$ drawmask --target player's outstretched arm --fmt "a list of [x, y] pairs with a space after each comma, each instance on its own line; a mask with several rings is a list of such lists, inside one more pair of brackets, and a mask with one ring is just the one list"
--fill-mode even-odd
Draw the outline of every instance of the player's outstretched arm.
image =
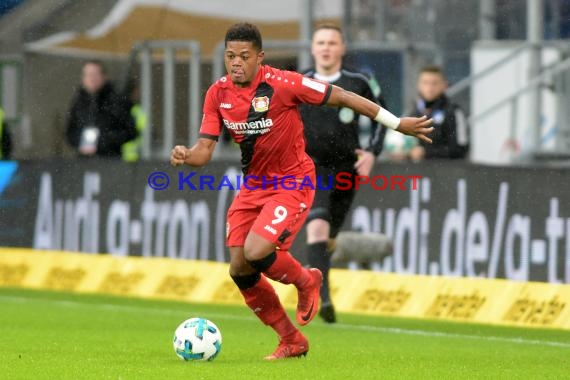
[[419, 118], [409, 117], [398, 118], [375, 103], [359, 95], [341, 88], [333, 85], [332, 90], [327, 105], [351, 108], [356, 112], [379, 122], [386, 126], [404, 134], [414, 136], [428, 143], [432, 143], [432, 140], [426, 136], [433, 131], [433, 127], [429, 127], [433, 119], [429, 119], [425, 116]]
[[171, 153], [170, 162], [172, 166], [177, 166], [185, 164], [191, 166], [198, 167], [203, 166], [210, 161], [216, 145], [216, 141], [205, 138], [199, 138], [192, 148], [187, 148], [184, 146], [175, 146]]

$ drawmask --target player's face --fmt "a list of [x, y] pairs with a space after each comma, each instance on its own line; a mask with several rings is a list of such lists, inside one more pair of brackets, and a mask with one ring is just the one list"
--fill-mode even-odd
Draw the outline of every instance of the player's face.
[[342, 36], [337, 30], [331, 29], [319, 29], [313, 36], [311, 51], [317, 67], [324, 70], [329, 71], [335, 70], [336, 71], [340, 70], [343, 55], [345, 54], [345, 45]]
[[95, 64], [88, 63], [83, 67], [82, 72], [82, 85], [85, 90], [89, 93], [93, 94], [98, 92], [104, 85], [106, 81], [106, 77], [99, 65]]
[[435, 100], [443, 94], [447, 87], [447, 83], [441, 74], [435, 73], [425, 72], [420, 74], [418, 81], [418, 92], [422, 99], [429, 102]]
[[226, 45], [225, 54], [225, 63], [226, 69], [233, 83], [241, 87], [248, 86], [254, 78], [264, 58], [264, 52], [259, 50], [252, 45], [252, 42], [236, 41], [228, 41]]

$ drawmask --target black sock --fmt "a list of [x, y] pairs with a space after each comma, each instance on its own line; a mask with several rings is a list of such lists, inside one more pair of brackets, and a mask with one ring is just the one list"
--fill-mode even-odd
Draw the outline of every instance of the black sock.
[[261, 278], [261, 273], [257, 272], [252, 274], [241, 276], [231, 276], [231, 277], [240, 290], [245, 290], [253, 287], [258, 283]]
[[317, 268], [322, 272], [323, 278], [322, 286], [320, 290], [320, 294], [321, 298], [323, 304], [331, 302], [330, 298], [329, 283], [329, 272], [331, 264], [331, 260], [329, 252], [327, 250], [327, 242], [320, 242], [318, 243], [308, 244], [308, 261], [311, 267]]

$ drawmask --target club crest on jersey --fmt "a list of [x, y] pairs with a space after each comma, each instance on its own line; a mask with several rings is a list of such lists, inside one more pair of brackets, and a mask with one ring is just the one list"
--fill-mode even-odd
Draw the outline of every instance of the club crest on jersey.
[[441, 110], [437, 110], [432, 113], [432, 117], [435, 125], [440, 125], [444, 122], [445, 118], [445, 112]]
[[269, 99], [266, 95], [262, 97], [255, 97], [252, 101], [252, 105], [256, 113], [257, 112], [265, 112], [268, 110], [269, 106]]

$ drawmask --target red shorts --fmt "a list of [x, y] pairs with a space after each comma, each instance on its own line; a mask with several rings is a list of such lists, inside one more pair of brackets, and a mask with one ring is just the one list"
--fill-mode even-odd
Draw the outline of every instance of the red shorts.
[[303, 226], [313, 202], [315, 190], [305, 187], [301, 190], [267, 189], [250, 190], [242, 188], [231, 204], [227, 214], [227, 232], [226, 246], [231, 247], [243, 247], [248, 233], [252, 231], [273, 243], [281, 250], [288, 250], [300, 230]]

